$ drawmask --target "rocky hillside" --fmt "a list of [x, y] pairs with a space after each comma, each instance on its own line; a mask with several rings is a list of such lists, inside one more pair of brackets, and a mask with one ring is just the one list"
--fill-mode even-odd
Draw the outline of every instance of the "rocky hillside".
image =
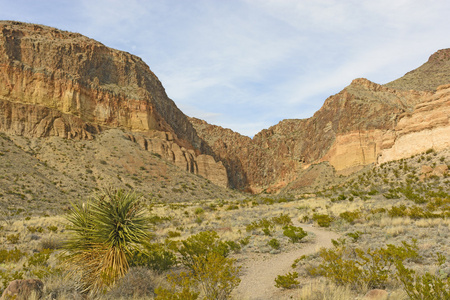
[[[50, 138], [78, 141], [99, 141], [112, 130], [119, 130], [124, 138], [149, 156], [160, 158], [186, 172], [199, 175], [222, 187], [230, 187], [254, 193], [279, 191], [287, 186], [298, 188], [329, 181], [337, 175], [347, 175], [368, 165], [404, 158], [433, 148], [438, 150], [450, 147], [450, 84], [450, 49], [438, 50], [425, 64], [401, 78], [385, 85], [380, 85], [363, 78], [356, 79], [339, 93], [328, 98], [322, 107], [310, 118], [302, 120], [285, 120], [257, 134], [253, 139], [198, 119], [186, 117], [167, 96], [161, 83], [141, 59], [131, 54], [109, 48], [98, 42], [78, 34], [38, 25], [7, 21], [0, 21], [0, 131], [8, 137], [21, 137], [31, 139], [38, 145]], [[43, 153], [31, 151], [33, 158], [40, 160]], [[75, 168], [69, 164], [66, 168]]]
[[141, 59], [128, 53], [109, 48], [98, 42], [78, 34], [59, 30], [45, 26], [15, 22], [3, 21], [0, 25], [0, 131], [9, 134], [30, 137], [44, 137], [55, 136], [71, 139], [94, 139], [97, 134], [112, 128], [119, 128], [129, 131], [132, 140], [139, 143], [144, 149], [159, 155], [185, 170], [205, 177], [222, 186], [227, 186], [227, 178], [225, 169], [221, 163], [216, 163], [211, 156], [199, 155], [205, 152], [207, 147], [197, 135], [193, 127], [186, 117], [167, 96], [163, 87], [158, 79]]
[[431, 55], [427, 62], [418, 68], [409, 72], [402, 77], [389, 83], [385, 84], [385, 86], [396, 89], [403, 90], [435, 91], [438, 86], [450, 83], [450, 49], [442, 49]]
[[[327, 162], [339, 174], [349, 174], [369, 164], [399, 159], [423, 152], [430, 148], [443, 149], [450, 146], [450, 127], [449, 118], [450, 112], [449, 85], [438, 85], [450, 82], [450, 54], [450, 49], [445, 49], [433, 54], [428, 63], [398, 80], [383, 86], [362, 78], [356, 79], [339, 93], [328, 98], [320, 110], [311, 118], [302, 120], [283, 120], [278, 124], [260, 132], [251, 140], [230, 131], [195, 120], [191, 120], [198, 133], [211, 147], [219, 160], [223, 161], [229, 172], [230, 182], [234, 183], [235, 168], [230, 172], [230, 166], [238, 166], [243, 170], [243, 174], [239, 174], [239, 180], [246, 180], [242, 185], [255, 192], [279, 190], [291, 182], [296, 182], [299, 187], [308, 185], [324, 173], [307, 169], [312, 165]], [[424, 85], [417, 85], [417, 78], [423, 78]], [[334, 172], [323, 171], [331, 176]]]

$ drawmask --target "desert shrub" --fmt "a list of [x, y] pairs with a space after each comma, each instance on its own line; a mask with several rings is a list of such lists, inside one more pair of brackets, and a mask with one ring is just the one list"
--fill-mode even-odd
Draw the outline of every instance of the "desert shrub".
[[196, 283], [192, 278], [190, 273], [183, 272], [179, 273], [174, 273], [167, 275], [167, 281], [169, 285], [168, 287], [158, 286], [155, 290], [156, 295], [155, 300], [194, 300], [198, 299], [200, 292], [196, 291], [197, 288]]
[[241, 245], [238, 243], [234, 241], [225, 241], [225, 242], [228, 246], [230, 250], [236, 253], [238, 253], [241, 249]]
[[172, 285], [168, 288], [161, 287], [156, 290], [157, 299], [195, 299], [198, 295], [194, 289], [200, 289], [204, 295], [206, 299], [228, 299], [233, 288], [239, 284], [240, 280], [237, 275], [239, 271], [239, 267], [234, 266], [234, 260], [227, 257], [229, 253], [230, 249], [229, 245], [219, 239], [218, 234], [214, 231], [206, 231], [194, 235], [183, 241], [178, 250], [181, 257], [180, 261], [188, 271], [177, 274], [173, 273], [168, 276], [168, 281]]
[[18, 234], [11, 234], [6, 236], [6, 240], [10, 243], [13, 244], [17, 244], [20, 238], [20, 233], [16, 233]]
[[445, 278], [441, 278], [440, 276], [431, 274], [428, 272], [421, 276], [416, 276], [414, 270], [409, 269], [405, 267], [401, 261], [396, 262], [397, 275], [399, 281], [402, 283], [404, 291], [405, 291], [410, 299], [415, 300], [423, 300], [446, 299], [450, 299], [450, 277]]
[[299, 281], [295, 279], [299, 278], [298, 277], [298, 273], [296, 272], [290, 273], [290, 272], [285, 275], [278, 275], [276, 279], [275, 280], [275, 287], [280, 288], [287, 289], [291, 289], [295, 287], [299, 284]]
[[359, 239], [362, 233], [363, 232], [357, 231], [355, 232], [351, 232], [346, 234], [348, 237], [349, 235], [350, 239], [351, 237], [353, 242], [357, 242]]
[[181, 235], [181, 233], [177, 231], [168, 231], [167, 235], [168, 235], [169, 238], [180, 237]]
[[384, 193], [383, 196], [387, 199], [399, 199], [400, 197], [400, 196], [396, 191], [391, 189], [388, 193]]
[[233, 210], [235, 210], [239, 209], [239, 206], [234, 204], [229, 205], [226, 209], [228, 211]]
[[389, 244], [384, 248], [362, 250], [358, 248], [349, 247], [342, 243], [333, 243], [336, 248], [328, 249], [322, 248], [319, 254], [322, 261], [317, 267], [308, 267], [307, 270], [311, 275], [320, 275], [328, 278], [338, 285], [349, 285], [356, 289], [362, 286], [366, 286], [369, 288], [385, 288], [387, 284], [388, 279], [395, 276], [394, 268], [396, 263], [404, 261], [408, 259], [414, 259], [418, 258], [416, 241], [414, 239], [412, 245], [405, 242], [400, 246]]
[[266, 218], [262, 218], [261, 220], [255, 221], [251, 223], [246, 226], [246, 231], [249, 232], [250, 232], [259, 228], [261, 228], [264, 234], [267, 235], [271, 235], [271, 232], [274, 228], [274, 223], [273, 221]]
[[181, 242], [182, 246], [177, 250], [181, 256], [181, 263], [191, 270], [196, 262], [196, 258], [201, 257], [207, 256], [212, 253], [216, 253], [224, 257], [227, 257], [230, 251], [229, 246], [224, 242], [219, 239], [217, 232], [213, 231], [205, 231], [189, 237], [189, 238]]
[[281, 225], [282, 226], [286, 226], [292, 224], [292, 220], [290, 216], [286, 214], [281, 213], [280, 215], [272, 218], [272, 222], [275, 224]]
[[272, 248], [277, 250], [280, 249], [281, 245], [279, 241], [276, 239], [274, 238], [268, 241], [270, 242], [266, 243]]
[[420, 194], [416, 193], [412, 186], [410, 185], [406, 185], [408, 186], [399, 189], [400, 192], [408, 199], [413, 201], [417, 204], [421, 204], [426, 203], [426, 201]]
[[145, 244], [143, 250], [134, 251], [130, 263], [131, 266], [144, 266], [150, 269], [158, 272], [162, 272], [168, 270], [177, 264], [177, 260], [176, 256], [169, 248], [169, 244], [154, 243]]
[[120, 190], [109, 190], [97, 195], [85, 205], [74, 205], [71, 211], [66, 218], [69, 223], [67, 227], [71, 235], [65, 245], [67, 255], [66, 260], [73, 273], [80, 274], [82, 290], [97, 292], [115, 283], [117, 279], [124, 276], [128, 272], [130, 255], [134, 251], [139, 251], [141, 245], [146, 243], [149, 238], [149, 221], [145, 214], [147, 210], [136, 193]]
[[379, 192], [376, 188], [371, 188], [371, 190], [366, 194], [373, 196], [373, 195], [377, 195]]
[[249, 244], [250, 240], [251, 237], [249, 236], [246, 237], [241, 239], [240, 238], [239, 243], [243, 246], [245, 246]]
[[13, 250], [0, 249], [0, 264], [7, 262], [12, 262], [16, 263], [17, 262], [23, 257], [27, 255], [26, 253], [16, 248], [12, 249]]
[[43, 250], [43, 251], [35, 253], [29, 257], [28, 256], [27, 265], [30, 266], [41, 266], [46, 265], [51, 253], [52, 253], [52, 250], [46, 249]]
[[58, 229], [58, 227], [53, 225], [51, 225], [47, 227], [48, 230], [52, 232], [56, 232]]
[[171, 218], [169, 217], [162, 217], [155, 215], [148, 217], [148, 222], [149, 222], [154, 225], [160, 224], [171, 220]]
[[200, 207], [199, 207], [195, 209], [194, 213], [197, 215], [204, 213], [204, 209]]
[[407, 209], [405, 205], [401, 205], [399, 206], [392, 206], [391, 209], [388, 210], [388, 214], [391, 218], [398, 217], [403, 217], [407, 215]]
[[43, 233], [44, 229], [40, 226], [27, 226], [28, 231], [32, 233], [37, 233], [35, 232], [42, 233]]
[[333, 218], [328, 215], [324, 214], [320, 214], [314, 213], [312, 219], [317, 222], [317, 224], [321, 227], [329, 227], [331, 223], [333, 220]]
[[287, 237], [291, 240], [292, 243], [296, 243], [300, 241], [302, 239], [307, 236], [307, 232], [306, 232], [300, 227], [296, 227], [291, 225], [287, 225], [289, 226], [284, 227], [283, 235]]
[[356, 219], [360, 218], [361, 213], [359, 211], [355, 211], [351, 212], [347, 211], [342, 213], [338, 216], [341, 218], [348, 222], [348, 223], [353, 224]]

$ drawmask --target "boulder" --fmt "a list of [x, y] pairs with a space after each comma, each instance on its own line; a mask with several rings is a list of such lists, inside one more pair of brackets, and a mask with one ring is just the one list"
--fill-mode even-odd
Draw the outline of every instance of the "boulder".
[[8, 286], [5, 290], [2, 295], [1, 300], [13, 299], [18, 300], [26, 300], [31, 298], [34, 292], [34, 294], [39, 300], [42, 296], [44, 283], [40, 280], [36, 279], [31, 279], [19, 280], [19, 279], [10, 282]]
[[375, 289], [368, 291], [362, 299], [365, 300], [385, 300], [389, 298], [389, 295], [387, 291], [385, 290], [378, 289]]

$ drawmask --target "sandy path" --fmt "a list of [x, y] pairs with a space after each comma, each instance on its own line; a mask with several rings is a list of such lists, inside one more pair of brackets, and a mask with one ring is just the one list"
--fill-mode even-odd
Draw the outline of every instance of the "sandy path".
[[276, 295], [279, 289], [274, 286], [274, 279], [279, 275], [283, 275], [288, 272], [292, 272], [291, 266], [295, 259], [299, 258], [300, 256], [314, 253], [323, 247], [332, 247], [331, 239], [335, 239], [339, 238], [339, 234], [308, 225], [298, 224], [294, 225], [301, 227], [309, 233], [315, 233], [315, 238], [312, 243], [305, 244], [303, 248], [275, 255], [265, 254], [256, 254], [245, 261], [242, 267], [241, 284], [232, 292], [232, 298], [241, 300], [255, 300], [278, 299]]

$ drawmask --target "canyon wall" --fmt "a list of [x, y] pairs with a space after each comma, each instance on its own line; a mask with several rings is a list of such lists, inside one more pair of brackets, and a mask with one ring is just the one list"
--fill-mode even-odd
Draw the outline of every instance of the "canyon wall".
[[152, 155], [156, 155], [187, 171], [204, 177], [221, 186], [228, 186], [253, 193], [278, 191], [294, 182], [299, 186], [312, 181], [307, 176], [319, 177], [333, 169], [338, 174], [349, 174], [368, 165], [404, 158], [433, 148], [437, 150], [449, 147], [450, 127], [450, 49], [438, 50], [422, 66], [387, 84], [380, 85], [363, 78], [355, 79], [340, 92], [326, 99], [322, 107], [311, 118], [285, 120], [255, 135], [253, 139], [198, 119], [185, 116], [168, 96], [158, 78], [141, 59], [128, 53], [109, 48], [98, 42], [81, 35], [39, 25], [0, 20], [0, 131], [11, 134], [44, 138], [52, 135], [70, 139], [95, 139], [96, 134], [111, 128], [121, 128], [127, 138], [138, 144]]
[[17, 22], [0, 21], [0, 131], [11, 134], [36, 137], [58, 136], [73, 139], [93, 139], [96, 133], [109, 128], [120, 128], [126, 131], [142, 133], [167, 132], [172, 136], [170, 143], [172, 155], [163, 156], [178, 165], [184, 160], [195, 161], [199, 157], [197, 164], [202, 166], [199, 171], [189, 168], [187, 170], [204, 176], [220, 185], [227, 185], [226, 172], [221, 163], [205, 159], [201, 154], [207, 151], [207, 146], [198, 136], [187, 118], [167, 96], [162, 85], [150, 69], [140, 58], [125, 52], [111, 49], [96, 41], [75, 33], [67, 32], [44, 26]]

